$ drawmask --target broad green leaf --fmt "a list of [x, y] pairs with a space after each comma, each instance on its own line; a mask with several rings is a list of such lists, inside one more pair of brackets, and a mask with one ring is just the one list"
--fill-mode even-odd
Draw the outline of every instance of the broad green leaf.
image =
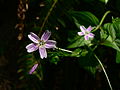
[[109, 35], [111, 36], [113, 41], [116, 39], [116, 34], [113, 24], [109, 23], [105, 24], [104, 25], [104, 29], [108, 31]]
[[68, 45], [68, 48], [73, 48], [80, 47], [86, 45], [91, 46], [92, 45], [91, 40], [86, 40], [85, 41], [84, 36], [81, 36], [77, 35], [74, 39], [73, 37], [73, 40], [68, 40], [70, 41], [70, 45]]
[[120, 39], [116, 39], [115, 41], [118, 47], [119, 46], [120, 48]]
[[111, 47], [118, 51], [120, 51], [120, 49], [117, 45], [115, 41], [113, 41], [111, 36], [107, 36], [109, 37], [101, 44], [103, 45]]
[[78, 47], [83, 46], [85, 45], [84, 40], [85, 42], [84, 37], [80, 37], [80, 35], [78, 39], [73, 41], [68, 47], [69, 48], [74, 48]]
[[98, 0], [100, 1], [106, 4], [108, 4], [106, 3], [110, 0]]
[[[104, 24], [104, 27], [103, 28], [100, 32], [101, 35], [101, 39], [104, 39], [102, 45], [108, 46], [113, 48], [118, 51], [120, 51], [120, 47], [119, 49], [120, 43], [119, 39], [120, 35], [120, 20], [115, 19], [117, 20], [115, 20], [114, 18], [113, 23], [108, 23]], [[105, 40], [105, 41], [104, 42], [104, 40]]]
[[115, 20], [117, 21], [113, 22], [113, 25], [116, 32], [116, 38], [119, 39], [120, 39], [120, 20]]
[[79, 23], [81, 25], [89, 26], [90, 25], [94, 26], [99, 24], [99, 21], [96, 16], [94, 16], [91, 12], [83, 11], [69, 11], [70, 16], [72, 16], [74, 20], [74, 21], [78, 28], [80, 27], [78, 27]]
[[81, 25], [82, 24], [79, 24], [78, 20], [74, 17], [73, 17], [75, 25], [79, 28]]
[[112, 22], [115, 23], [120, 23], [120, 18], [116, 17], [117, 18], [112, 17]]
[[101, 29], [100, 34], [101, 41], [102, 40], [106, 40], [109, 35], [108, 34], [106, 30]]
[[118, 50], [117, 52], [116, 59], [116, 63], [120, 63], [120, 52]]
[[87, 50], [83, 50], [81, 54], [81, 56], [85, 56], [89, 53], [88, 52]]

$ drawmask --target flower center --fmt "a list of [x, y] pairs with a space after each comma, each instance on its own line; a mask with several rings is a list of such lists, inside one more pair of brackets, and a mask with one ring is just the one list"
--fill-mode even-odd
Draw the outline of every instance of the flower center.
[[85, 34], [86, 35], [90, 33], [91, 32], [86, 31]]
[[41, 47], [45, 45], [45, 42], [42, 40], [40, 40], [38, 45]]

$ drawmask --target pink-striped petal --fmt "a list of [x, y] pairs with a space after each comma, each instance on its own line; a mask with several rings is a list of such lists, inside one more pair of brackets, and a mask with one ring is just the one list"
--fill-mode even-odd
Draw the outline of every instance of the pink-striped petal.
[[47, 42], [46, 40], [45, 48], [56, 48], [56, 41], [52, 40], [48, 40]]
[[29, 72], [29, 74], [31, 74], [35, 71], [38, 66], [38, 64], [35, 64], [31, 69]]
[[84, 26], [80, 26], [80, 28], [83, 33], [84, 34], [85, 34], [86, 28]]
[[38, 45], [33, 43], [32, 43], [26, 46], [26, 48], [28, 53], [30, 53], [37, 50], [38, 49]]
[[29, 49], [35, 46], [35, 44], [33, 43], [31, 43], [27, 45], [26, 48], [27, 49]]
[[93, 33], [89, 33], [88, 36], [92, 38], [95, 36]]
[[39, 43], [40, 38], [35, 34], [31, 32], [28, 36], [30, 40], [34, 42], [35, 43]]
[[89, 36], [87, 35], [84, 36], [85, 40], [89, 40]]
[[45, 47], [39, 47], [39, 51], [41, 59], [46, 58], [47, 58], [47, 54], [46, 49]]
[[47, 29], [43, 34], [41, 38], [41, 40], [46, 41], [48, 40], [51, 35], [51, 31], [50, 33]]
[[81, 36], [85, 34], [82, 32], [78, 32], [78, 36], [79, 35]]
[[92, 28], [90, 25], [86, 30], [87, 32], [91, 32]]

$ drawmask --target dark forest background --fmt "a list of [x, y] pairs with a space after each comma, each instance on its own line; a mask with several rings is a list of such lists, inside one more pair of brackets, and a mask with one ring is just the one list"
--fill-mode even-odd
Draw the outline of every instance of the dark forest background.
[[[20, 22], [17, 15], [18, 11], [17, 11], [19, 3], [19, 0], [0, 0], [0, 90], [110, 90], [103, 72], [100, 70], [97, 71], [95, 76], [94, 76], [90, 73], [79, 66], [78, 61], [73, 58], [66, 57], [60, 61], [59, 61], [57, 65], [47, 62], [43, 64], [45, 72], [43, 73], [44, 77], [45, 78], [41, 81], [36, 77], [28, 75], [24, 80], [19, 80], [20, 74], [17, 73], [18, 69], [19, 69], [18, 65], [18, 61], [20, 49], [23, 44], [23, 50], [24, 52], [25, 50], [23, 43], [27, 40], [27, 34], [29, 30], [26, 30], [30, 28], [31, 27], [27, 27], [28, 22], [35, 22], [31, 19], [34, 18], [42, 9], [42, 7], [39, 7], [39, 4], [45, 1], [41, 0], [30, 0], [29, 7], [28, 11], [25, 13], [26, 15], [25, 21], [26, 25], [24, 28], [23, 36], [22, 40], [18, 40], [18, 36], [20, 32], [19, 30], [15, 28], [16, 24]], [[71, 5], [70, 7], [68, 3], [68, 8], [71, 7], [77, 10], [85, 11], [89, 11], [96, 15], [100, 20], [102, 16], [107, 10], [108, 10], [112, 11], [111, 16], [118, 17], [120, 16], [120, 0], [109, 0], [107, 4], [103, 4], [105, 3], [98, 1], [100, 0], [78, 0], [78, 2], [73, 3], [75, 4], [69, 4]], [[105, 65], [107, 67], [106, 70], [108, 73], [108, 75], [114, 90], [120, 90], [120, 64], [116, 64], [115, 59], [115, 52], [113, 49], [105, 47], [101, 47], [101, 49], [106, 49], [109, 51], [105, 53], [107, 54], [99, 54], [104, 56], [102, 57], [106, 57], [104, 61], [102, 61]], [[74, 2], [73, 0], [61, 0], [61, 3], [65, 3]], [[108, 18], [104, 21], [106, 22], [111, 20], [108, 15]], [[69, 22], [68, 25], [72, 25]], [[67, 5], [64, 7], [67, 8]]]

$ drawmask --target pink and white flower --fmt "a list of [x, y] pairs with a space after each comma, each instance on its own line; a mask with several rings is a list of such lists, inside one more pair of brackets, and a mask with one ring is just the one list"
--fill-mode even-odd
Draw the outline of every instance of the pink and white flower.
[[35, 35], [32, 31], [28, 36], [28, 38], [32, 41], [34, 42], [32, 43], [30, 43], [30, 44], [26, 46], [27, 52], [30, 53], [35, 51], [39, 49], [39, 51], [41, 59], [46, 58], [47, 58], [47, 53], [46, 48], [56, 48], [56, 41], [52, 40], [47, 40], [50, 38], [51, 34], [51, 31], [50, 33], [47, 29], [47, 31], [45, 31], [41, 37], [40, 39], [36, 34]]
[[91, 34], [92, 27], [90, 25], [87, 29], [83, 26], [80, 26], [81, 32], [78, 32], [78, 35], [83, 36], [84, 35], [85, 40], [89, 40], [90, 38], [94, 38], [95, 35], [92, 33]]

